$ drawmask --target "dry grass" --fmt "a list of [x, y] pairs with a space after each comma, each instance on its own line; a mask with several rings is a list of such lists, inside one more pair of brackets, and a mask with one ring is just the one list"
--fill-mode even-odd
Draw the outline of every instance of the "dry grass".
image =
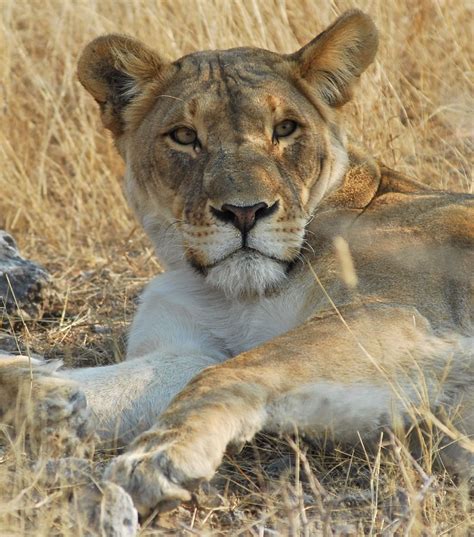
[[[1, 0], [0, 53], [0, 118], [0, 227], [13, 232], [25, 254], [46, 266], [58, 282], [58, 301], [41, 322], [11, 323], [0, 335], [13, 334], [20, 348], [64, 359], [69, 365], [100, 364], [123, 358], [123, 333], [134, 311], [134, 299], [144, 284], [159, 268], [149, 244], [124, 204], [120, 181], [122, 167], [107, 133], [101, 128], [96, 107], [76, 79], [75, 63], [82, 46], [98, 34], [115, 31], [134, 34], [171, 59], [199, 48], [225, 48], [240, 45], [255, 45], [286, 52], [294, 50], [326, 26], [339, 13], [352, 5], [345, 1], [279, 0], [233, 2], [225, 0], [40, 0]], [[181, 508], [173, 516], [145, 524], [142, 535], [155, 535], [158, 527], [183, 534], [294, 535], [467, 535], [469, 511], [467, 494], [440, 472], [430, 477], [435, 444], [425, 444], [421, 468], [394, 438], [373, 454], [353, 453], [262, 437], [240, 457], [227, 459], [216, 486], [222, 497], [219, 505]], [[469, 2], [457, 0], [360, 1], [357, 6], [372, 14], [381, 32], [381, 44], [377, 62], [364, 77], [355, 102], [347, 106], [347, 120], [352, 134], [387, 163], [436, 187], [465, 191], [472, 189], [471, 166], [472, 97], [470, 79], [473, 54]], [[81, 534], [73, 521], [58, 516], [65, 498], [55, 489], [42, 488], [36, 481], [18, 444], [0, 463], [1, 488], [10, 501], [0, 506], [1, 535]]]

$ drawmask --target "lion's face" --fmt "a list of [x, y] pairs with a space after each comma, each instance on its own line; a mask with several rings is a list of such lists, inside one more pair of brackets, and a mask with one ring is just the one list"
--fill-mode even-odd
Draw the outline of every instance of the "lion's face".
[[[209, 283], [231, 296], [263, 294], [281, 283], [300, 254], [304, 243], [306, 226], [315, 208], [324, 196], [338, 185], [344, 173], [346, 157], [334, 107], [347, 100], [348, 88], [336, 86], [347, 82], [336, 74], [339, 57], [330, 49], [334, 73], [331, 77], [324, 68], [319, 85], [309, 84], [314, 52], [306, 47], [294, 55], [284, 56], [258, 49], [245, 48], [191, 54], [171, 64], [162, 64], [153, 53], [136, 42], [120, 36], [111, 36], [94, 41], [82, 56], [79, 71], [81, 80], [101, 104], [105, 124], [115, 133], [118, 147], [127, 164], [126, 181], [128, 197], [146, 230], [157, 244], [158, 252], [171, 265], [185, 261], [197, 269]], [[328, 48], [323, 34], [309, 45]], [[121, 46], [118, 54], [117, 39]]]
[[247, 49], [193, 54], [179, 61], [176, 72], [146, 117], [125, 144], [128, 168], [127, 179], [131, 199], [148, 198], [147, 209], [140, 201], [136, 207], [142, 221], [155, 227], [153, 213], [161, 225], [172, 226], [177, 248], [187, 261], [204, 275], [208, 281], [230, 293], [258, 293], [279, 283], [299, 254], [314, 202], [324, 193], [317, 193], [325, 160], [331, 161], [334, 171], [330, 182], [337, 182], [343, 169], [344, 155], [340, 139], [330, 132], [328, 123], [310, 100], [295, 85], [286, 72], [286, 64], [278, 55]]

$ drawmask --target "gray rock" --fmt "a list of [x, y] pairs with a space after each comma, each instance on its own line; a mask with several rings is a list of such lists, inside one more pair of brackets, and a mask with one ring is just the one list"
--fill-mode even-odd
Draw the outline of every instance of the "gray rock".
[[44, 268], [33, 262], [25, 259], [20, 255], [15, 241], [11, 235], [0, 229], [0, 321], [4, 314], [20, 314], [25, 318], [36, 318], [41, 316], [43, 306], [51, 286], [51, 278]]
[[138, 531], [138, 514], [133, 504], [131, 497], [119, 486], [111, 482], [104, 481], [99, 484], [81, 488], [77, 498], [78, 513], [82, 520], [82, 526], [87, 530], [83, 533], [88, 537], [93, 537], [97, 536], [106, 537], [135, 537]]
[[118, 485], [100, 479], [100, 470], [91, 460], [72, 457], [57, 459], [52, 459], [35, 463], [33, 469], [38, 485], [50, 491], [51, 503], [44, 502], [44, 509], [50, 509], [57, 513], [58, 518], [65, 527], [81, 527], [80, 534], [86, 537], [136, 537], [138, 530], [138, 514], [128, 493]]

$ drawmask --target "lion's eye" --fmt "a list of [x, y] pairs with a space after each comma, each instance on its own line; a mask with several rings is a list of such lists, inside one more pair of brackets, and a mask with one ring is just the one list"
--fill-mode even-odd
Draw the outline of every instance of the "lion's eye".
[[297, 127], [297, 123], [292, 120], [286, 120], [274, 126], [273, 138], [277, 139], [286, 137], [290, 135], [295, 131]]
[[170, 132], [170, 136], [172, 140], [181, 145], [189, 145], [197, 143], [197, 134], [195, 130], [185, 127], [180, 127]]

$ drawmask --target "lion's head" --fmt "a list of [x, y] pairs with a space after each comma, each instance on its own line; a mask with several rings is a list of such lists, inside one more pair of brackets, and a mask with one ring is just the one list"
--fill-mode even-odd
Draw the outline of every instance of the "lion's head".
[[208, 283], [231, 296], [263, 294], [281, 283], [297, 259], [304, 242], [306, 225], [320, 201], [342, 181], [347, 162], [344, 139], [338, 124], [337, 108], [349, 100], [353, 83], [373, 60], [377, 46], [377, 31], [370, 17], [358, 11], [350, 11], [296, 53], [284, 55], [253, 48], [197, 52], [170, 63], [134, 39], [119, 35], [99, 37], [87, 46], [79, 61], [79, 79], [100, 105], [104, 125], [112, 131], [119, 151], [126, 163], [126, 189], [129, 200], [164, 261], [172, 267], [187, 262], [200, 272]]

